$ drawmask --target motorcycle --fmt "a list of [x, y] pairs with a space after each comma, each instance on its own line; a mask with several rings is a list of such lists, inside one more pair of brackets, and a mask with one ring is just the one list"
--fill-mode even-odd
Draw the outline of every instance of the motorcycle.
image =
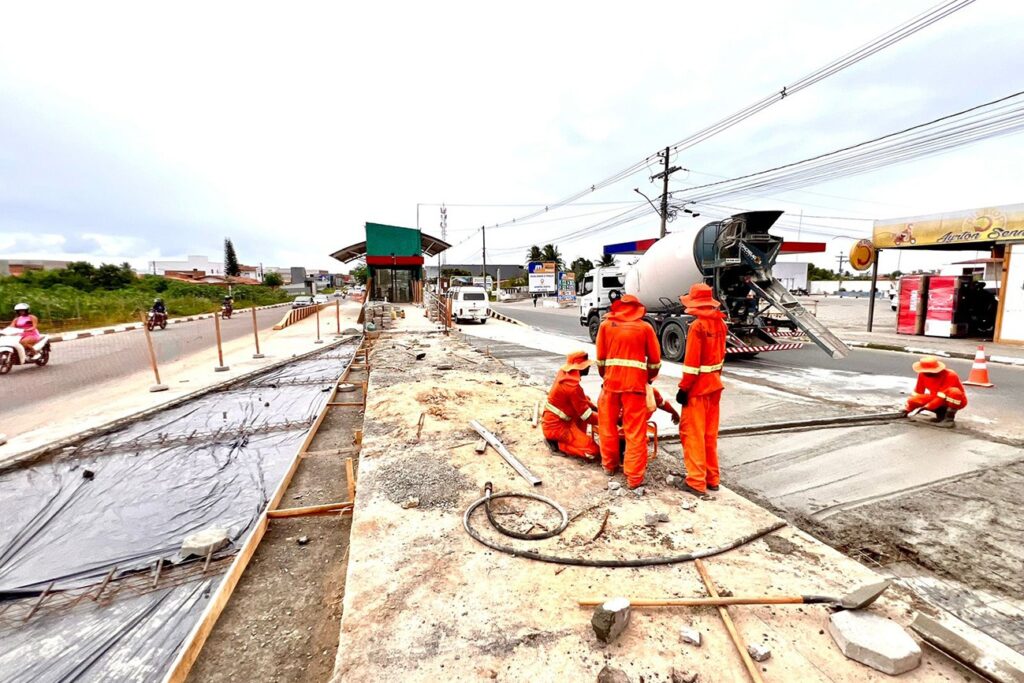
[[164, 312], [158, 312], [151, 310], [148, 312], [147, 327], [152, 332], [157, 326], [161, 329], [166, 329], [167, 323], [167, 314]]
[[35, 354], [30, 358], [25, 347], [20, 342], [22, 330], [14, 327], [9, 327], [0, 331], [0, 376], [9, 373], [14, 365], [21, 365], [34, 364], [42, 368], [49, 362], [51, 346], [48, 335], [42, 335], [35, 346]]
[[222, 319], [230, 319], [233, 312], [233, 306], [230, 304], [223, 304], [221, 314]]

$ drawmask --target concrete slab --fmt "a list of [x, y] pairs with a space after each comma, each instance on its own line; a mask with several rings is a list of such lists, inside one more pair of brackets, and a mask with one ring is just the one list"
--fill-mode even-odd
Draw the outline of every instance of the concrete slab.
[[876, 614], [862, 610], [844, 610], [833, 614], [829, 620], [829, 632], [842, 652], [848, 657], [881, 672], [891, 675], [897, 675], [916, 669], [921, 663], [922, 651], [912, 637], [897, 623]]

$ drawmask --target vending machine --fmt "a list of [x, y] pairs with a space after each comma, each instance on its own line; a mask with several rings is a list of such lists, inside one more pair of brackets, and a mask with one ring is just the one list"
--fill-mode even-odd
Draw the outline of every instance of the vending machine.
[[920, 335], [924, 333], [924, 324], [928, 294], [929, 276], [925, 275], [902, 276], [899, 281], [897, 317], [897, 334]]
[[946, 337], [967, 337], [969, 326], [968, 291], [973, 279], [968, 276], [945, 276], [933, 275], [928, 278], [927, 298], [924, 325], [925, 336]]

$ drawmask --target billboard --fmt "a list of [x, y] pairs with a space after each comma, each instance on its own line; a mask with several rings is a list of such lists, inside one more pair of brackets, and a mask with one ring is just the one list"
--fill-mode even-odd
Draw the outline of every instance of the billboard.
[[559, 274], [557, 300], [559, 304], [576, 304], [576, 286], [575, 273], [571, 272], [561, 272]]
[[548, 294], [557, 292], [557, 266], [555, 262], [530, 262], [528, 265], [528, 289], [529, 293], [543, 293]]
[[985, 242], [1024, 241], [1024, 204], [1004, 206], [916, 217], [875, 221], [873, 229], [873, 244], [877, 249], [892, 248], [978, 245], [982, 249]]

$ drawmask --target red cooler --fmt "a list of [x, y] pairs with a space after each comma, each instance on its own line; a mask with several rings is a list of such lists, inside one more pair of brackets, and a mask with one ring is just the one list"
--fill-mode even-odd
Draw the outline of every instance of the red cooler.
[[934, 275], [929, 278], [924, 331], [925, 336], [946, 337], [962, 337], [968, 334], [967, 313], [965, 302], [965, 294], [971, 282], [971, 278], [966, 276], [942, 276]]
[[897, 318], [897, 334], [920, 335], [924, 333], [924, 328], [929, 276], [923, 275], [903, 276], [899, 281]]

